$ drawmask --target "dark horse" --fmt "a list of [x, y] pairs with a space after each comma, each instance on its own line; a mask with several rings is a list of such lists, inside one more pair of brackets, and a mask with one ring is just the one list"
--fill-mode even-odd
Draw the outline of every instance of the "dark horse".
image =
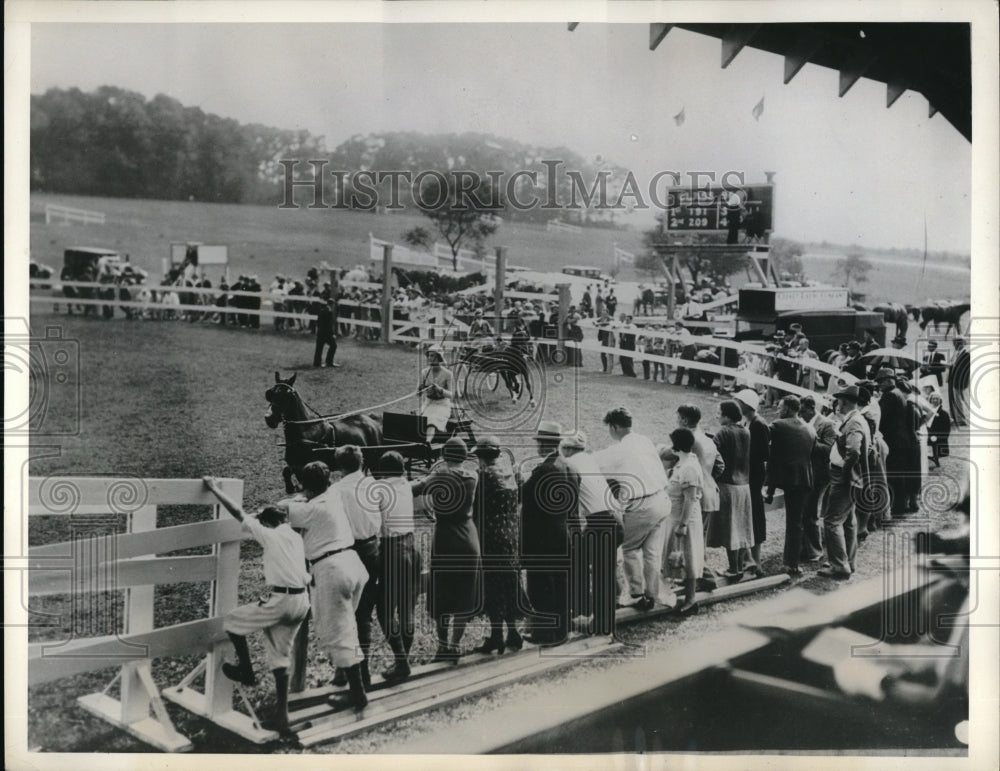
[[373, 467], [378, 455], [383, 436], [381, 426], [369, 415], [355, 415], [336, 420], [311, 420], [301, 399], [293, 387], [296, 374], [283, 381], [275, 371], [275, 384], [265, 392], [265, 397], [270, 404], [264, 418], [270, 429], [283, 423], [285, 442], [285, 466], [282, 472], [287, 493], [294, 493], [293, 475], [297, 479], [302, 467], [313, 460], [322, 460], [329, 463], [333, 448], [350, 444], [359, 446], [362, 450], [367, 468]]
[[946, 323], [945, 339], [954, 325], [958, 335], [962, 334], [961, 317], [971, 309], [970, 303], [951, 303], [953, 304], [924, 306], [921, 310], [922, 318], [920, 325], [921, 330], [925, 330], [928, 324], [933, 324], [934, 332], [937, 333], [939, 323]]
[[897, 337], [901, 337], [905, 340], [908, 327], [910, 313], [905, 305], [898, 303], [890, 303], [876, 306], [873, 310], [876, 312], [882, 313], [885, 323], [891, 323], [895, 325]]

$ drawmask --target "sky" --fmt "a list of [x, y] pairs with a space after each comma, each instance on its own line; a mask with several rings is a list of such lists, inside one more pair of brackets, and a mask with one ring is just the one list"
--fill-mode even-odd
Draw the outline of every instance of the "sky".
[[[648, 24], [605, 24], [593, 22], [569, 32], [565, 23], [399, 24], [33, 24], [31, 32], [31, 93], [55, 87], [89, 90], [111, 84], [153, 97], [159, 92], [221, 116], [323, 135], [331, 149], [352, 135], [384, 131], [481, 132], [544, 146], [564, 146], [586, 157], [600, 156], [633, 172], [642, 184], [658, 171], [742, 171], [747, 183], [764, 182], [764, 171], [776, 171], [775, 234], [791, 239], [879, 247], [923, 248], [926, 216], [929, 249], [970, 253], [971, 146], [940, 114], [929, 120], [924, 96], [907, 91], [890, 110], [885, 107], [885, 85], [862, 78], [843, 98], [837, 96], [838, 72], [807, 64], [789, 85], [783, 85], [783, 58], [746, 47], [725, 70], [720, 67], [720, 41], [674, 28], [654, 52], [648, 50]], [[764, 113], [755, 121], [751, 110], [763, 97]], [[683, 109], [686, 121], [678, 127], [672, 117]]]

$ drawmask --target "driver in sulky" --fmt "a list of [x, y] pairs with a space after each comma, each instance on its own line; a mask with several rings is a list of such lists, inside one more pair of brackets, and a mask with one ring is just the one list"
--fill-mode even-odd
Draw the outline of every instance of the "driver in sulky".
[[427, 350], [428, 366], [422, 371], [420, 386], [421, 405], [419, 414], [427, 419], [426, 442], [430, 444], [438, 432], [445, 434], [452, 410], [452, 400], [454, 389], [453, 373], [444, 366], [443, 350], [439, 347], [435, 346]]

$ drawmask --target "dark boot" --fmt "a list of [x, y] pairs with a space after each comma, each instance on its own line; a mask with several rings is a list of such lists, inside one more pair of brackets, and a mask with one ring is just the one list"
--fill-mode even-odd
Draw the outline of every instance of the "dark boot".
[[359, 664], [360, 668], [363, 686], [367, 690], [371, 690], [371, 679], [369, 667], [369, 660], [367, 657]]
[[383, 673], [382, 678], [388, 682], [399, 682], [409, 677], [411, 673], [403, 640], [398, 637], [393, 637], [389, 639], [389, 643], [394, 655], [395, 663], [392, 668]]
[[367, 706], [368, 700], [363, 683], [360, 663], [345, 669], [347, 679], [349, 686], [349, 692], [346, 697], [340, 696], [333, 700], [331, 700], [335, 710], [345, 709], [351, 707], [358, 711], [362, 710]]
[[333, 685], [341, 687], [348, 684], [347, 673], [345, 668], [337, 667], [333, 681]]
[[523, 646], [523, 641], [522, 637], [513, 624], [508, 624], [508, 633], [506, 639], [506, 648], [507, 648], [513, 651], [520, 651]]
[[221, 668], [223, 673], [228, 679], [249, 686], [257, 684], [251, 661], [247, 642], [244, 636], [231, 633], [227, 633], [237, 653], [238, 664], [234, 665], [227, 663], [223, 663]]
[[276, 703], [271, 719], [261, 723], [263, 728], [281, 733], [289, 732], [288, 703], [289, 677], [286, 668], [279, 668], [272, 671], [275, 679]]

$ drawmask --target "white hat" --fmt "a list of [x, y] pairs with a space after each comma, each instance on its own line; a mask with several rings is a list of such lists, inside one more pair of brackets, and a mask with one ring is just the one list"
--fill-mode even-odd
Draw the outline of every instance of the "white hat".
[[747, 388], [737, 392], [733, 396], [734, 399], [742, 403], [755, 411], [758, 409], [760, 400], [759, 396], [755, 390]]

